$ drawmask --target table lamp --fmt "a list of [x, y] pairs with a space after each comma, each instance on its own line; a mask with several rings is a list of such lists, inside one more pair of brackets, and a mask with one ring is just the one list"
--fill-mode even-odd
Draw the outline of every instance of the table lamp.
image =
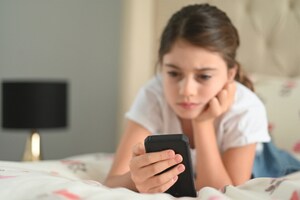
[[10, 80], [6, 80], [2, 82], [2, 127], [10, 129], [28, 129], [32, 132], [28, 137], [23, 158], [24, 161], [37, 161], [42, 159], [40, 134], [39, 134], [38, 130], [52, 128], [62, 128], [67, 126], [67, 81], [52, 81]]

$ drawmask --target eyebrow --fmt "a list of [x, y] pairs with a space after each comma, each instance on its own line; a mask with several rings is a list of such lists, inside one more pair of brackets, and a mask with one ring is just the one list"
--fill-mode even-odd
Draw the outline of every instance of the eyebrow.
[[[196, 71], [213, 71], [218, 70], [216, 68], [212, 67], [204, 67], [206, 66], [203, 67], [195, 68]], [[165, 66], [173, 68], [179, 70], [181, 70], [181, 68], [173, 64], [167, 63], [163, 65], [165, 65]]]

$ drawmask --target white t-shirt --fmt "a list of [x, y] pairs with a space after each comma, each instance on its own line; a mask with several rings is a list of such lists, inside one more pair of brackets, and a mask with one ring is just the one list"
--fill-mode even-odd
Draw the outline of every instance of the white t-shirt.
[[[271, 141], [268, 132], [268, 127], [266, 111], [264, 105], [260, 100], [253, 92], [243, 85], [237, 82], [237, 88], [234, 103], [229, 110], [216, 120], [215, 127], [218, 146], [221, 153], [232, 147], [237, 147], [253, 143], [258, 143]], [[161, 76], [155, 76], [143, 87], [140, 90], [130, 110], [126, 114], [127, 118], [143, 126], [153, 134], [172, 134], [183, 133], [183, 131], [179, 120], [176, 114], [169, 106], [166, 101], [163, 91]]]

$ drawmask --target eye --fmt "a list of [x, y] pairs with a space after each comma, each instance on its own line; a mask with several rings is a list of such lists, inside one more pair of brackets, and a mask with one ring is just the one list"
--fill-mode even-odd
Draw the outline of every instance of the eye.
[[203, 74], [199, 74], [201, 75], [196, 75], [196, 79], [199, 81], [209, 81], [207, 80], [211, 79], [212, 76], [211, 75]]
[[170, 77], [177, 77], [181, 74], [179, 72], [173, 71], [169, 71], [167, 72]]

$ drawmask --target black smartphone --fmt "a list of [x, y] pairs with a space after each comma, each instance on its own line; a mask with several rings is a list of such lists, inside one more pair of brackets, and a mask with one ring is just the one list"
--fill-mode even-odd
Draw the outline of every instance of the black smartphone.
[[170, 194], [175, 197], [181, 197], [186, 196], [193, 197], [197, 197], [197, 194], [194, 183], [193, 169], [191, 163], [191, 157], [190, 152], [189, 141], [187, 136], [183, 134], [166, 134], [164, 135], [152, 135], [147, 137], [144, 142], [146, 151], [147, 153], [161, 151], [165, 150], [170, 149], [174, 150], [176, 154], [180, 154], [183, 158], [182, 162], [185, 167], [185, 171], [179, 174], [177, 182], [169, 188], [166, 192]]

